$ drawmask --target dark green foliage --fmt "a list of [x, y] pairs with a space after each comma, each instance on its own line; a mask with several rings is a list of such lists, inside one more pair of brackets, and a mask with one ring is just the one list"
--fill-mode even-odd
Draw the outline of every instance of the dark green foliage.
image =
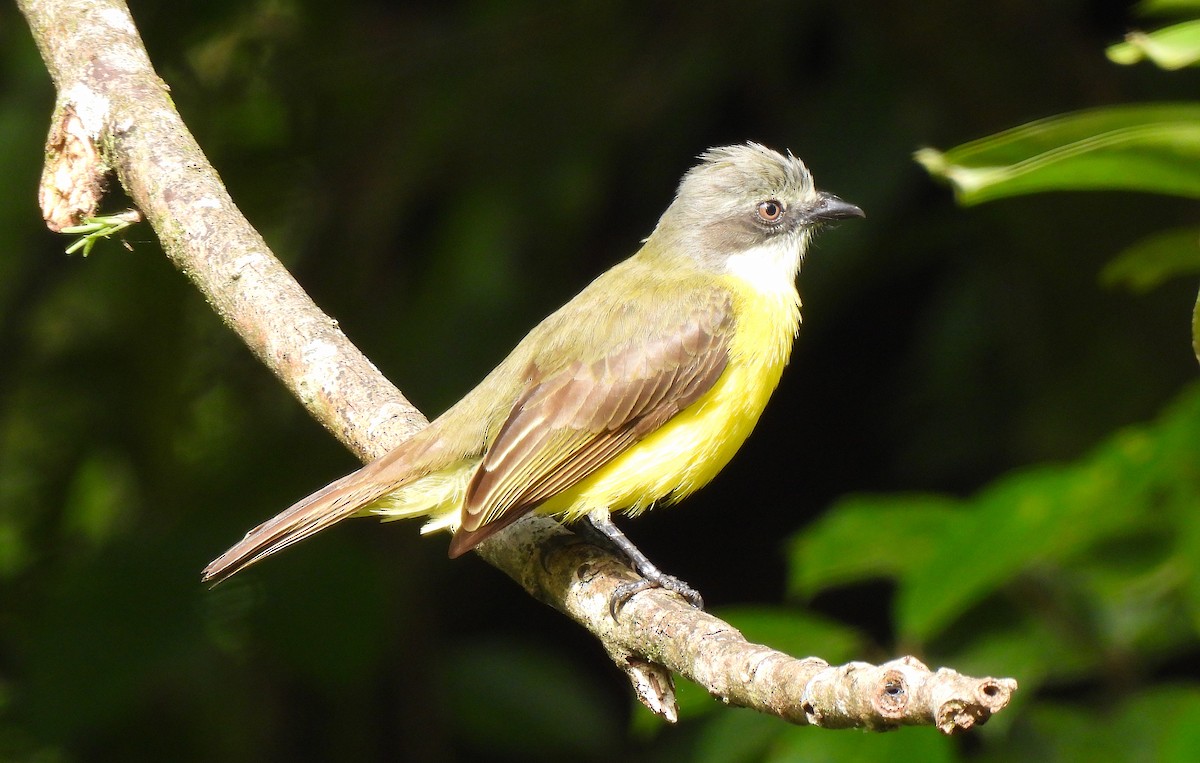
[[[793, 363], [755, 435], [718, 481], [679, 507], [625, 526], [654, 561], [695, 585], [748, 636], [801, 656], [879, 661], [905, 652], [970, 673], [1015, 676], [1022, 684], [1015, 705], [962, 743], [925, 728], [880, 735], [799, 728], [712, 702], [698, 687], [680, 687], [684, 723], [668, 729], [630, 705], [625, 681], [587, 637], [476, 559], [445, 560], [445, 538], [419, 538], [413, 525], [355, 522], [295, 548], [210, 592], [199, 584], [199, 569], [251, 526], [354, 464], [283, 392], [166, 261], [144, 223], [96, 243], [88, 260], [62, 254], [69, 241], [41, 229], [34, 198], [54, 91], [14, 7], [0, 6], [0, 634], [0, 761], [603, 760], [1191, 760], [1200, 741], [1200, 395], [1187, 320], [1195, 302], [1195, 200], [1133, 192], [1153, 179], [1097, 184], [1059, 175], [1056, 189], [1119, 188], [1004, 198], [964, 210], [910, 160], [919, 146], [958, 144], [1039, 118], [1109, 105], [1194, 102], [1197, 71], [1114, 66], [1103, 54], [1136, 20], [1122, 4], [1073, 0], [1056, 3], [867, 2], [390, 4], [274, 0], [177, 4], [145, 0], [132, 9], [173, 98], [245, 212], [316, 299], [425, 412], [435, 414], [467, 390], [527, 329], [645, 237], [694, 155], [711, 145], [754, 139], [803, 156], [821, 186], [865, 208], [869, 219], [821, 235], [800, 278], [807, 316]], [[1183, 150], [1174, 164], [1142, 153], [1125, 158], [1194, 188]]]

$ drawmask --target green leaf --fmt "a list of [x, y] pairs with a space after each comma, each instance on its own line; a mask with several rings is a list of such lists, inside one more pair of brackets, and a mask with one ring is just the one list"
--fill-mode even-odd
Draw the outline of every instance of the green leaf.
[[1046, 703], [1032, 706], [1022, 720], [1020, 733], [1011, 735], [1004, 750], [991, 760], [1106, 761], [1154, 761], [1162, 763], [1189, 763], [1196, 758], [1197, 744], [1200, 740], [1200, 692], [1191, 686], [1152, 689], [1110, 705], [1097, 700], [1095, 707], [1071, 707]]
[[1159, 232], [1132, 245], [1117, 256], [1101, 272], [1101, 281], [1107, 286], [1124, 285], [1138, 293], [1145, 293], [1174, 277], [1187, 274], [1200, 273], [1200, 229], [1188, 227]]
[[1081, 648], [1081, 641], [1049, 618], [1002, 617], [990, 627], [978, 629], [974, 638], [953, 643], [950, 651], [937, 653], [937, 664], [950, 664], [964, 674], [1019, 676], [1021, 691], [1017, 698], [1027, 698], [1047, 681], [1065, 682], [1085, 680], [1109, 657], [1096, 648]]
[[795, 596], [808, 597], [827, 587], [886, 577], [899, 577], [933, 551], [938, 538], [959, 521], [956, 501], [942, 496], [913, 494], [897, 496], [852, 496], [839, 502], [820, 520], [795, 537], [790, 544], [789, 589]]
[[[1135, 546], [1153, 538], [1165, 539], [1163, 547], [1183, 544], [1189, 536], [1175, 529], [1188, 524], [1191, 511], [1200, 503], [1200, 465], [1194, 456], [1200, 437], [1200, 386], [1189, 390], [1154, 423], [1121, 431], [1073, 464], [1025, 469], [1005, 476], [965, 502], [933, 496], [855, 497], [842, 502], [793, 540], [790, 555], [790, 589], [805, 597], [830, 586], [885, 576], [898, 582], [896, 617], [902, 640], [918, 643], [930, 640], [983, 600], [1022, 577], [1049, 574], [1105, 541], [1126, 540]], [[1138, 562], [1138, 555], [1116, 548], [1103, 552], [1109, 561], [1127, 559], [1144, 567], [1130, 585], [1114, 586], [1097, 577], [1084, 592], [1104, 629], [1102, 637], [1108, 644], [1149, 643], [1144, 635], [1165, 624], [1170, 609], [1156, 602], [1179, 588], [1188, 577]], [[1157, 601], [1137, 603], [1150, 594]]]
[[1200, 20], [1179, 23], [1153, 32], [1134, 31], [1127, 34], [1124, 42], [1111, 45], [1106, 52], [1107, 57], [1116, 64], [1128, 65], [1147, 60], [1166, 70], [1175, 70], [1200, 63]]
[[1102, 541], [1136, 530], [1169, 534], [1200, 502], [1200, 470], [1195, 463], [1196, 443], [1200, 441], [1200, 387], [1191, 387], [1156, 423], [1119, 432], [1082, 460], [1068, 466], [1031, 468], [1002, 478], [966, 504], [963, 520], [948, 527], [924, 563], [902, 578], [896, 606], [898, 627], [903, 638], [920, 642], [932, 638], [971, 607], [1027, 570], [1062, 562]]
[[[1032, 565], [1046, 563], [1096, 538], [1103, 531], [1113, 532], [1123, 524], [1107, 513], [1090, 511], [1094, 497], [1116, 487], [1102, 472], [1077, 479], [1057, 468], [1042, 467], [1009, 475], [980, 493], [964, 522], [942, 536], [936, 552], [925, 559], [925, 563], [902, 581], [896, 604], [896, 618], [902, 638], [920, 643], [932, 638], [974, 605]], [[1104, 527], [1104, 520], [1115, 523], [1118, 527]]]
[[1194, 13], [1200, 13], [1200, 0], [1141, 0], [1136, 7], [1136, 13], [1141, 16], [1153, 16], [1182, 15]]
[[1193, 350], [1195, 356], [1200, 363], [1200, 294], [1198, 294], [1196, 303], [1193, 310], [1192, 324]]
[[960, 204], [968, 205], [1005, 197], [1056, 190], [1133, 190], [1200, 198], [1200, 104], [1143, 104], [1094, 109], [1041, 120], [942, 152], [931, 148], [919, 150], [914, 156], [933, 176], [950, 181]]
[[[1149, 663], [1165, 660], [1194, 638], [1194, 624], [1189, 612], [1188, 589], [1194, 579], [1194, 563], [1180, 550], [1173, 548], [1179, 541], [1179, 532], [1134, 535], [1101, 545], [1087, 554], [1087, 559], [1072, 565], [1071, 574], [1057, 576], [1058, 581], [1067, 581], [1078, 603], [1076, 610], [1084, 614], [1091, 635], [1087, 642], [1102, 649], [1110, 660], [1114, 654], [1135, 655], [1140, 662]], [[1185, 533], [1193, 523], [1187, 522], [1181, 528]]]

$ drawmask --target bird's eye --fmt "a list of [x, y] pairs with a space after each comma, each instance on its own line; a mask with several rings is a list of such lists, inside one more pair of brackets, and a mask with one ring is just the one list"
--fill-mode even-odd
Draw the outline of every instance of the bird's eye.
[[760, 220], [766, 223], [771, 224], [777, 223], [782, 217], [785, 209], [783, 203], [775, 199], [769, 199], [758, 203], [756, 211]]

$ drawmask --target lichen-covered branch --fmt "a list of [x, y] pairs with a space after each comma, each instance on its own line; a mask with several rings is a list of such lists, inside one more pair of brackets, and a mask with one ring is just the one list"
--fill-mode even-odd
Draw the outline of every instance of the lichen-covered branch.
[[[219, 315], [321, 423], [360, 457], [374, 457], [425, 424], [423, 416], [385, 379], [295, 282], [233, 203], [222, 182], [187, 129], [169, 97], [167, 86], [155, 73], [125, 3], [102, 0], [21, 0], [21, 5], [58, 90], [40, 198], [51, 205], [42, 209], [54, 231], [94, 212], [101, 178], [111, 168], [154, 228], [168, 257], [197, 287]], [[78, 191], [68, 185], [74, 178]]]
[[[93, 214], [103, 191], [103, 178], [112, 170], [154, 228], [169, 259], [194, 283], [221, 318], [324, 426], [363, 460], [380, 456], [426, 423], [424, 418], [343, 335], [335, 321], [322, 313], [274, 257], [258, 233], [240, 213], [170, 101], [167, 86], [156, 76], [126, 5], [120, 0], [18, 0], [58, 89], [40, 195], [48, 225], [56, 231]], [[619, 560], [592, 546], [564, 541], [572, 537], [548, 519], [528, 518], [479, 547], [480, 554], [540, 599], [573, 618], [595, 635], [625, 672], [645, 705], [670, 720], [676, 716], [670, 670], [694, 679], [723, 701], [771, 713], [790, 721], [832, 727], [883, 728], [900, 724], [930, 724], [948, 732], [973, 726], [1005, 706], [1017, 685], [1009, 679], [971, 679], [946, 670], [931, 672], [911, 657], [876, 667], [857, 663], [835, 668], [816, 658], [798, 659], [745, 641], [733, 627], [661, 590], [634, 596], [615, 622], [607, 610], [611, 590], [634, 575]]]
[[624, 565], [592, 546], [553, 538], [564, 531], [549, 521], [524, 543], [490, 546], [481, 553], [515, 578], [529, 593], [564, 612], [599, 637], [613, 661], [624, 669], [643, 703], [668, 719], [674, 719], [668, 671], [676, 672], [705, 687], [715, 698], [732, 705], [747, 707], [793, 722], [831, 728], [889, 729], [902, 725], [934, 725], [947, 734], [972, 728], [1005, 707], [1018, 686], [1012, 678], [972, 678], [945, 668], [932, 671], [914, 657], [905, 657], [877, 666], [857, 662], [835, 667], [816, 657], [798, 659], [762, 645], [750, 643], [731, 625], [686, 603], [682, 598], [656, 591], [636, 596], [625, 605], [617, 622], [609, 614], [609, 599], [616, 586], [635, 577]]

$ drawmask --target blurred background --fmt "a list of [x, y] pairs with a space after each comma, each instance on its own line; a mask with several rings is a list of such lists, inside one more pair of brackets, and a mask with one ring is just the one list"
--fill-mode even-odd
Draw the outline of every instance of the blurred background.
[[592, 639], [473, 556], [448, 562], [444, 536], [420, 538], [417, 523], [349, 522], [209, 591], [198, 572], [250, 527], [357, 464], [257, 363], [166, 259], [144, 223], [81, 258], [41, 225], [35, 197], [54, 90], [22, 18], [11, 4], [0, 8], [0, 761], [766, 760], [1190, 760], [1200, 745], [1200, 394], [1189, 329], [1196, 279], [1178, 277], [1144, 293], [1101, 279], [1106, 263], [1156, 231], [1196, 223], [1195, 200], [1126, 192], [1042, 194], [962, 208], [911, 159], [920, 146], [948, 147], [1041, 117], [1097, 105], [1195, 99], [1198, 73], [1112, 65], [1103, 50], [1143, 20], [1119, 0], [860, 2], [637, 3], [216, 1], [186, 4], [137, 0], [131, 10], [180, 111], [245, 213], [313, 297], [421, 410], [433, 416], [463, 395], [533, 325], [646, 237], [697, 153], [710, 146], [754, 139], [804, 158], [819, 184], [868, 212], [820, 235], [799, 278], [806, 316], [792, 364], [755, 434], [718, 480], [683, 505], [624, 525], [650, 559], [701, 589], [710, 608], [772, 646], [837, 662], [911, 654], [976, 675], [1016, 676], [1022, 687], [1013, 705], [986, 727], [950, 740], [925, 727], [881, 735], [807, 729], [722, 706], [682, 685], [684, 721], [671, 728], [652, 719]]

